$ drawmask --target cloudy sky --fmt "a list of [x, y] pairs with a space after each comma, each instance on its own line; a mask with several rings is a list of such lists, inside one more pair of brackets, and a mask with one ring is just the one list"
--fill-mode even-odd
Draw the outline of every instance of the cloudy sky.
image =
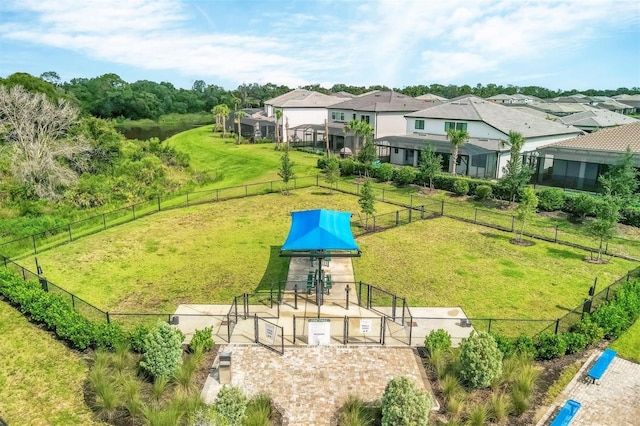
[[0, 77], [20, 71], [38, 75], [46, 71], [57, 71], [64, 81], [76, 77], [92, 77], [112, 72], [131, 82], [138, 80], [166, 81], [188, 89], [196, 79], [231, 89], [242, 83], [271, 82], [292, 87], [312, 83], [365, 85], [382, 84], [398, 88], [418, 84], [487, 84], [540, 85], [551, 89], [640, 87], [640, 0], [569, 0], [563, 1], [459, 0], [301, 0], [297, 1], [247, 0], [2, 0], [0, 8]]

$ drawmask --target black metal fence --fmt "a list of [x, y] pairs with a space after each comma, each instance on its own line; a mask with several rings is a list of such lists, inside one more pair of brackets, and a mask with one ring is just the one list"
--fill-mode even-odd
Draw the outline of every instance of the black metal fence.
[[[142, 218], [160, 211], [228, 200], [275, 193], [283, 191], [285, 187], [282, 181], [268, 181], [266, 182], [193, 192], [165, 199], [157, 198], [100, 214], [78, 221], [0, 244], [0, 253], [8, 258], [18, 258], [63, 245], [83, 237], [104, 231], [110, 228]], [[318, 183], [318, 176], [293, 178], [289, 185], [291, 189], [299, 189], [314, 186]]]
[[284, 355], [284, 329], [280, 326], [256, 315], [254, 315], [254, 323], [255, 343], [267, 348], [281, 355]]

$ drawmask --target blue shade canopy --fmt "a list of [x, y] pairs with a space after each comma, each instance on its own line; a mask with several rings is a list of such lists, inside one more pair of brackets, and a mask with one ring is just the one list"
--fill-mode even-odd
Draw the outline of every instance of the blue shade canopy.
[[306, 211], [292, 212], [292, 223], [289, 234], [281, 250], [289, 251], [339, 250], [359, 251], [351, 230], [350, 223], [351, 213], [326, 210], [310, 210]]

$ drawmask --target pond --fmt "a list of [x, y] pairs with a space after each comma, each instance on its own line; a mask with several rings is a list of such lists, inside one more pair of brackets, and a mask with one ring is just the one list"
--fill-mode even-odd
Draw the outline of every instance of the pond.
[[162, 141], [178, 133], [205, 125], [206, 124], [175, 124], [173, 125], [138, 126], [126, 127], [120, 127], [116, 126], [116, 129], [128, 139], [146, 140], [155, 137]]

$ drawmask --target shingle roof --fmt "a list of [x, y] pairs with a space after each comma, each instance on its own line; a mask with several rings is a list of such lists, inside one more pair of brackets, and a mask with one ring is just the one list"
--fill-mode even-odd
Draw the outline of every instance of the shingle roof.
[[416, 99], [423, 100], [440, 100], [444, 101], [448, 100], [447, 98], [433, 94], [429, 93], [419, 96], [417, 96]]
[[506, 134], [513, 130], [519, 132], [526, 138], [560, 134], [581, 133], [582, 131], [574, 127], [541, 118], [519, 111], [514, 108], [504, 106], [478, 98], [473, 97], [456, 102], [452, 101], [406, 115], [410, 117], [472, 121], [482, 121]]
[[294, 90], [266, 101], [265, 104], [278, 108], [314, 107], [321, 108], [326, 108], [334, 104], [344, 101], [344, 97], [324, 95], [324, 94], [318, 92], [301, 89], [294, 89]]
[[521, 104], [515, 104], [509, 105], [509, 108], [533, 115], [540, 118], [554, 121], [558, 121], [559, 117], [555, 115], [536, 109], [532, 108], [529, 106], [525, 106]]
[[623, 103], [632, 107], [639, 108], [640, 108], [640, 94], [630, 95], [626, 94], [623, 94], [615, 96], [612, 98], [618, 101], [618, 102]]
[[332, 109], [350, 110], [376, 112], [411, 112], [426, 108], [431, 105], [436, 105], [438, 101], [433, 101], [421, 100], [392, 91], [376, 91], [374, 92], [365, 94], [354, 98], [331, 106]]
[[543, 102], [529, 105], [533, 108], [553, 114], [571, 114], [579, 112], [588, 111], [598, 110], [598, 108], [591, 106], [587, 104], [575, 103], [551, 103]]
[[545, 146], [551, 148], [560, 148], [589, 150], [615, 152], [625, 152], [628, 145], [634, 153], [640, 153], [640, 121], [634, 123], [602, 130], [574, 138], [561, 141]]
[[565, 124], [584, 127], [610, 127], [627, 124], [638, 122], [638, 120], [628, 116], [611, 111], [605, 110], [598, 110], [594, 111], [587, 111], [570, 115], [560, 118], [560, 120]]

